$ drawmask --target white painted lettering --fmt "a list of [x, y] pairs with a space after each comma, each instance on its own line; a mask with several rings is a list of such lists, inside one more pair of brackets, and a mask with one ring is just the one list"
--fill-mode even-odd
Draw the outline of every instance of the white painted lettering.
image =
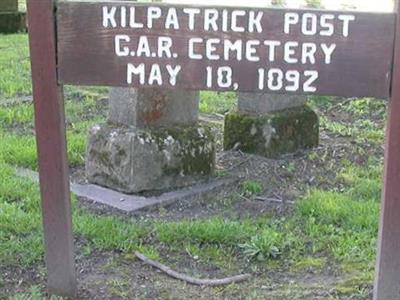
[[322, 36], [332, 36], [334, 32], [334, 27], [333, 23], [327, 22], [334, 20], [334, 15], [330, 14], [323, 14], [320, 18], [320, 24], [323, 29], [324, 30], [321, 30], [319, 34]]
[[217, 83], [219, 87], [224, 88], [229, 88], [232, 84], [232, 71], [231, 67], [226, 66], [218, 68], [217, 75]]
[[217, 19], [218, 21], [218, 10], [214, 9], [205, 9], [204, 12], [204, 30], [209, 31], [211, 30], [216, 31], [218, 30]]
[[298, 13], [286, 13], [284, 17], [284, 32], [285, 34], [289, 34], [290, 32], [290, 26], [293, 25], [297, 24], [299, 21], [299, 17]]
[[325, 58], [325, 64], [330, 64], [331, 62], [331, 58], [333, 53], [336, 48], [336, 44], [331, 44], [328, 46], [327, 44], [323, 43], [321, 44], [321, 48], [324, 54]]
[[222, 30], [223, 32], [227, 32], [228, 30], [228, 12], [225, 8], [222, 12]]
[[124, 6], [122, 6], [120, 10], [120, 19], [121, 27], [124, 28], [125, 28], [127, 24], [125, 23], [127, 23], [126, 16], [127, 16], [126, 11], [126, 7]]
[[159, 58], [163, 58], [165, 54], [166, 59], [167, 58], [171, 58], [172, 56], [171, 50], [172, 44], [172, 39], [169, 37], [159, 37], [158, 40], [158, 56]]
[[260, 41], [258, 40], [250, 40], [246, 42], [246, 59], [249, 61], [256, 62], [260, 61], [260, 57], [258, 56], [257, 55], [257, 50], [256, 46], [260, 45]]
[[246, 12], [242, 10], [236, 10], [232, 12], [231, 17], [231, 27], [232, 31], [237, 32], [244, 32], [245, 30], [245, 28], [238, 25], [238, 17], [242, 17], [246, 15]]
[[319, 75], [317, 71], [307, 70], [305, 72], [304, 70], [304, 75], [309, 78], [304, 82], [303, 87], [303, 91], [306, 92], [314, 92], [317, 90], [315, 86], [312, 86], [313, 83], [317, 80]]
[[175, 8], [170, 8], [168, 11], [166, 18], [165, 24], [165, 28], [168, 29], [172, 28], [171, 27], [176, 30], [180, 29], [179, 28], [179, 24], [178, 19], [177, 12]]
[[262, 12], [257, 12], [257, 15], [255, 11], [250, 11], [249, 14], [249, 20], [248, 29], [250, 33], [256, 32], [261, 33], [262, 31], [262, 26], [261, 21], [264, 13]]
[[135, 15], [136, 17], [135, 8], [136, 7], [130, 7], [130, 14], [129, 27], [132, 28], [142, 28], [145, 26], [141, 23], [136, 22]]
[[212, 88], [212, 84], [213, 76], [212, 77], [213, 68], [210, 66], [209, 66], [206, 68], [207, 72], [206, 85], [208, 88]]
[[265, 85], [264, 83], [265, 81], [265, 72], [264, 68], [259, 68], [258, 71], [258, 88], [259, 90], [263, 90]]
[[107, 6], [103, 6], [103, 10], [102, 8], [103, 14], [103, 27], [107, 28], [110, 26], [114, 28], [118, 26], [117, 25], [115, 18], [116, 11], [116, 7], [114, 5], [110, 10]]
[[242, 59], [242, 46], [243, 42], [241, 40], [237, 40], [233, 43], [229, 40], [224, 40], [224, 60], [226, 60], [226, 61], [230, 59], [230, 52], [236, 51], [236, 59], [239, 61], [243, 60]]
[[151, 55], [149, 43], [148, 38], [145, 36], [140, 36], [139, 39], [137, 49], [137, 56], [139, 57], [143, 56], [147, 57], [151, 57]]
[[160, 7], [148, 7], [147, 12], [147, 26], [149, 29], [153, 28], [153, 21], [160, 18], [162, 14], [161, 9]]
[[220, 43], [220, 39], [208, 39], [206, 42], [206, 57], [210, 60], [219, 60], [220, 58], [220, 56], [219, 55], [215, 53], [217, 49], [216, 48], [214, 45]]
[[195, 24], [195, 15], [199, 14], [200, 13], [200, 9], [194, 8], [185, 8], [184, 7], [183, 12], [188, 15], [188, 27], [190, 30], [194, 30]]
[[350, 21], [354, 21], [355, 20], [355, 16], [353, 15], [339, 15], [338, 18], [340, 20], [343, 22], [342, 30], [342, 34], [345, 38], [346, 37], [349, 35], [349, 25]]
[[163, 82], [162, 77], [160, 66], [157, 64], [153, 64], [151, 68], [148, 80], [148, 84], [150, 85], [154, 85], [154, 82], [157, 82], [158, 85], [161, 86]]
[[294, 70], [288, 70], [285, 75], [286, 80], [287, 82], [293, 84], [285, 86], [285, 90], [288, 91], [297, 91], [299, 88], [300, 77], [300, 73], [298, 71]]
[[311, 64], [315, 64], [315, 55], [317, 48], [316, 44], [312, 43], [303, 43], [302, 46], [302, 56], [301, 61], [303, 64], [307, 64], [307, 59]]
[[315, 35], [317, 31], [317, 17], [315, 14], [311, 13], [304, 13], [302, 17], [302, 33], [305, 35]]
[[268, 59], [270, 63], [271, 62], [275, 61], [275, 48], [281, 45], [281, 43], [280, 41], [272, 40], [267, 40], [265, 41], [264, 42], [264, 46], [265, 44], [268, 48], [269, 55]]
[[133, 82], [133, 76], [135, 75], [139, 75], [139, 81], [141, 85], [145, 84], [145, 64], [143, 63], [138, 66], [136, 66], [130, 63], [128, 63], [127, 66], [127, 82], [128, 84], [132, 84]]
[[190, 59], [199, 60], [200, 60], [204, 57], [200, 54], [195, 53], [195, 44], [204, 42], [202, 38], [192, 38], [189, 40], [189, 44], [188, 55]]
[[297, 48], [299, 44], [297, 43], [299, 42], [290, 41], [288, 42], [286, 42], [284, 46], [284, 58], [285, 62], [290, 63], [288, 64], [293, 64], [298, 62], [298, 60], [296, 57], [292, 57], [296, 54], [295, 48]]
[[126, 35], [116, 35], [115, 38], [115, 54], [118, 56], [127, 56], [130, 54], [129, 49], [127, 46], [121, 47], [121, 42], [130, 42], [130, 37]]
[[270, 68], [268, 72], [268, 80], [267, 85], [269, 90], [274, 91], [278, 91], [282, 89], [283, 83], [283, 71], [277, 68]]
[[181, 67], [182, 66], [178, 65], [174, 67], [170, 65], [166, 65], [166, 68], [169, 74], [170, 78], [170, 80], [169, 81], [172, 86], [174, 86], [176, 85], [177, 77], [181, 69]]

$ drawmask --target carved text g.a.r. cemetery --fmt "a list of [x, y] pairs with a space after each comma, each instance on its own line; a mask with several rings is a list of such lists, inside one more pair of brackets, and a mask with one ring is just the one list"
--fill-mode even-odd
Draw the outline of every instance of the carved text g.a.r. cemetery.
[[68, 2], [58, 3], [59, 78], [62, 83], [108, 85], [143, 87], [160, 87], [184, 89], [235, 90], [271, 93], [320, 94], [351, 96], [387, 96], [389, 92], [393, 39], [394, 18], [392, 14], [382, 14], [341, 12], [236, 8], [221, 8], [143, 4], [124, 2]]

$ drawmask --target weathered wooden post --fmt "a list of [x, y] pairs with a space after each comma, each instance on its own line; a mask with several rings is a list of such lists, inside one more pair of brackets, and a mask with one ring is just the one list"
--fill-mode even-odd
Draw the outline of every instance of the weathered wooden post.
[[378, 243], [379, 243], [378, 250], [375, 280], [374, 295], [374, 300], [396, 300], [400, 299], [400, 16], [400, 1], [396, 0], [395, 5], [395, 13], [397, 13], [394, 49], [394, 55], [392, 75], [391, 92], [389, 104], [386, 138], [385, 158], [384, 181], [382, 194], [381, 211], [381, 216]]
[[36, 138], [37, 142], [39, 171], [45, 246], [45, 260], [47, 269], [48, 287], [49, 292], [60, 296], [75, 297], [77, 288], [76, 284], [71, 217], [69, 179], [69, 174], [67, 160], [63, 94], [62, 86], [58, 84], [57, 78], [55, 18], [54, 13], [55, 9], [53, 0], [28, 0], [28, 13], [30, 22], [29, 33], [35, 118]]

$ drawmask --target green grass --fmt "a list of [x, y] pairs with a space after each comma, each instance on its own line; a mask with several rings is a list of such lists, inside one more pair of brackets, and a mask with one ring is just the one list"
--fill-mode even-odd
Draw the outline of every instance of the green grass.
[[98, 217], [86, 211], [76, 211], [74, 215], [74, 228], [75, 232], [87, 238], [96, 248], [106, 250], [118, 250], [124, 252], [131, 252], [137, 249], [140, 245], [142, 240], [148, 233], [148, 228], [146, 229], [143, 225], [132, 223], [117, 217]]
[[[32, 169], [37, 169], [36, 148], [36, 143], [33, 135], [34, 125], [33, 107], [32, 103], [27, 103], [16, 105], [1, 106], [0, 102], [0, 139], [3, 141], [0, 144], [0, 153], [4, 154], [4, 160], [9, 164]], [[72, 90], [66, 102], [67, 139], [68, 143], [68, 154], [70, 165], [74, 167], [84, 164], [84, 158], [86, 146], [86, 140], [88, 128], [94, 124], [99, 123], [104, 121], [104, 112], [100, 110], [98, 100], [102, 94], [101, 88], [96, 90], [83, 91], [77, 90]]]
[[[29, 266], [41, 260], [43, 253], [41, 218], [41, 214], [38, 188], [36, 184], [26, 179], [21, 178], [15, 175], [14, 167], [1, 162], [0, 183], [0, 264], [4, 266]], [[114, 217], [100, 217], [84, 210], [77, 210], [75, 207], [73, 211], [74, 229], [76, 233], [88, 239], [92, 245], [100, 249], [117, 250], [124, 252], [132, 251], [140, 246], [142, 238], [147, 234], [147, 230], [141, 225], [129, 222], [120, 218]]]
[[[330, 108], [335, 107], [343, 113], [348, 113], [351, 120], [351, 122], [347, 121], [333, 121], [327, 116], [319, 116], [320, 120], [320, 127], [337, 136], [346, 137], [352, 137], [356, 142], [366, 144], [364, 143], [380, 145], [384, 142], [384, 133], [382, 129], [381, 123], [385, 121], [386, 107], [385, 100], [366, 98], [353, 99], [345, 101], [331, 97], [324, 97], [314, 96], [309, 98], [309, 103], [315, 108], [321, 107]], [[373, 119], [378, 119], [380, 122], [374, 122]]]
[[245, 219], [240, 221], [223, 219], [219, 217], [205, 220], [192, 220], [161, 223], [156, 226], [156, 238], [163, 243], [171, 245], [182, 245], [188, 242], [203, 245], [218, 245], [229, 249], [233, 247], [238, 254], [261, 260], [278, 258], [281, 254], [294, 264], [306, 257], [317, 255], [332, 257], [339, 262], [345, 263], [358, 261], [364, 263], [364, 267], [369, 267], [374, 258], [378, 222], [381, 166], [372, 164], [364, 169], [350, 165], [338, 177], [342, 179], [347, 178], [347, 184], [351, 182], [352, 186], [344, 192], [313, 190], [300, 201], [296, 203], [293, 213], [289, 217], [281, 218], [264, 216], [254, 219]]
[[33, 119], [34, 119], [32, 105], [30, 104], [23, 104], [13, 107], [0, 107], [0, 125], [3, 127], [12, 127], [16, 125], [22, 125], [31, 124]]
[[322, 115], [320, 118], [320, 127], [338, 136], [345, 137], [351, 137], [359, 143], [382, 144], [384, 140], [384, 133], [379, 127], [369, 120], [355, 120], [353, 124], [349, 125], [348, 123], [332, 121]]
[[380, 100], [372, 98], [359, 98], [349, 102], [345, 105], [343, 106], [343, 110], [349, 112], [350, 112], [357, 116], [364, 116], [379, 115], [383, 117], [384, 116], [386, 111], [386, 107], [384, 103], [384, 100]]
[[215, 113], [224, 114], [232, 109], [236, 106], [237, 98], [234, 92], [226, 92], [222, 93], [216, 92], [204, 91], [200, 93], [200, 104], [199, 108], [201, 112], [206, 113]]
[[41, 228], [39, 204], [39, 195], [37, 187], [26, 179], [22, 179], [16, 176], [14, 169], [10, 166], [3, 163], [0, 163], [0, 238], [0, 264], [4, 266], [11, 265], [28, 266], [40, 261], [43, 250], [41, 234]]
[[[35, 170], [37, 169], [36, 146], [35, 138], [31, 135], [19, 135], [6, 132], [0, 130], [0, 138], [2, 142], [0, 145], [0, 151], [3, 155], [5, 162], [16, 166], [28, 168]], [[71, 166], [84, 165], [84, 156], [86, 144], [86, 134], [79, 132], [80, 133], [75, 133], [68, 131], [67, 135], [68, 143], [68, 153], [69, 161]]]
[[241, 185], [242, 193], [246, 196], [251, 196], [256, 195], [261, 193], [263, 189], [262, 185], [258, 181], [250, 180], [246, 180], [242, 182], [241, 181]]
[[[339, 261], [359, 261], [367, 263], [372, 260], [374, 256], [379, 204], [376, 191], [371, 192], [369, 186], [357, 183], [352, 189], [344, 193], [314, 190], [296, 205], [293, 214], [288, 217], [279, 219], [265, 216], [254, 219], [235, 220], [218, 217], [201, 220], [187, 220], [176, 222], [160, 222], [145, 224], [139, 224], [117, 217], [98, 217], [84, 210], [74, 209], [74, 228], [76, 233], [85, 237], [95, 247], [108, 250], [115, 249], [125, 252], [130, 252], [142, 245], [147, 235], [152, 231], [157, 244], [176, 245], [195, 244], [209, 247], [214, 245], [227, 250], [234, 248], [238, 254], [258, 259], [277, 258], [284, 252], [288, 258], [295, 260], [301, 257], [321, 253], [334, 257]], [[12, 167], [2, 162], [0, 178], [1, 239], [0, 258], [3, 265], [15, 264], [29, 265], [41, 259], [42, 252], [39, 195], [37, 186], [33, 183], [16, 176]], [[380, 181], [377, 177], [368, 178], [366, 172], [359, 172], [358, 176], [353, 173], [353, 181], [360, 182], [365, 180]], [[369, 175], [377, 175], [373, 171]]]
[[8, 300], [63, 300], [63, 298], [61, 297], [53, 296], [45, 297], [41, 291], [40, 287], [36, 286], [32, 286], [29, 290], [28, 292], [24, 293], [15, 294], [15, 295], [9, 297]]
[[27, 34], [16, 34], [14, 35], [0, 35], [0, 96], [11, 97], [18, 95], [27, 95], [31, 94], [30, 65]]
[[37, 169], [36, 147], [35, 138], [31, 135], [18, 135], [7, 132], [0, 130], [0, 154], [2, 154], [3, 160], [7, 163], [11, 165], [33, 169]]
[[255, 229], [250, 222], [226, 220], [218, 217], [199, 221], [191, 220], [176, 222], [166, 222], [158, 224], [156, 226], [157, 237], [161, 242], [169, 244], [176, 243], [184, 243], [188, 241], [195, 243], [226, 245], [227, 246], [233, 246], [245, 241], [247, 238], [251, 236]]

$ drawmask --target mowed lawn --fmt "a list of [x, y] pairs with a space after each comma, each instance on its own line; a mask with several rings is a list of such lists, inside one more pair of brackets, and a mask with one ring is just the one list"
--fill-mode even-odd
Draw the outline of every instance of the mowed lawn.
[[[301, 299], [311, 299], [310, 293], [300, 284], [289, 280], [270, 290], [263, 288], [260, 282], [265, 279], [266, 284], [271, 273], [296, 278], [306, 274], [325, 275], [343, 279], [336, 281], [320, 299], [367, 299], [372, 287], [381, 188], [383, 129], [385, 117], [385, 101], [372, 99], [339, 100], [327, 97], [313, 97], [309, 102], [319, 113], [322, 133], [329, 135], [335, 143], [351, 139], [352, 153], [364, 159], [338, 159], [336, 165], [337, 175], [326, 185], [306, 187], [306, 192], [284, 213], [269, 212], [261, 215], [241, 217], [231, 209], [233, 204], [245, 197], [251, 200], [260, 190], [262, 183], [250, 179], [241, 184], [236, 194], [229, 199], [215, 199], [216, 203], [223, 203], [227, 213], [199, 218], [182, 217], [175, 219], [137, 217], [98, 213], [79, 204], [76, 198], [72, 197], [75, 240], [82, 241], [76, 255], [87, 260], [94, 253], [112, 253], [129, 258], [137, 250], [166, 264], [191, 259], [204, 262], [222, 274], [232, 274], [246, 270], [254, 271], [254, 281], [230, 286], [225, 289], [210, 288], [205, 292], [218, 298], [230, 298], [234, 295], [245, 295], [249, 299], [265, 299], [266, 295], [275, 295], [277, 299], [289, 299], [293, 292]], [[45, 295], [42, 282], [20, 285], [15, 293], [9, 293], [7, 275], [11, 270], [44, 272], [40, 200], [38, 186], [35, 182], [16, 176], [17, 168], [37, 169], [36, 148], [34, 134], [27, 34], [12, 35], [0, 35], [0, 298], [21, 299], [40, 299]], [[106, 117], [104, 100], [107, 95], [107, 88], [71, 87], [65, 87], [69, 162], [72, 169], [83, 168], [87, 129], [93, 124], [104, 121]], [[200, 109], [205, 114], [224, 114], [235, 106], [236, 99], [233, 93], [221, 94], [202, 91]], [[110, 298], [117, 297], [129, 299], [128, 286], [118, 290], [113, 282], [106, 291]], [[302, 159], [321, 164], [328, 160], [320, 153], [313, 150], [304, 153]], [[331, 114], [332, 109], [350, 116], [353, 121], [343, 120]], [[205, 271], [202, 277], [208, 277]]]

